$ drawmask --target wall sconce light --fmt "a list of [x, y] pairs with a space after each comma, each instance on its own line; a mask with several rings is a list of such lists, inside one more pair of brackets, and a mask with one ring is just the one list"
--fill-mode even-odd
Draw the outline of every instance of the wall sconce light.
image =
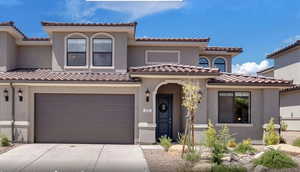
[[8, 90], [6, 89], [3, 91], [5, 100], [7, 103], [9, 101]]
[[[202, 95], [202, 91], [200, 89], [198, 93], [201, 97]], [[199, 100], [198, 103], [198, 104], [202, 103], [200, 101], [202, 100]]]
[[150, 92], [148, 88], [145, 93], [146, 97], [146, 102], [149, 102], [150, 98]]
[[22, 102], [23, 100], [23, 93], [21, 89], [19, 89], [18, 93], [19, 101]]

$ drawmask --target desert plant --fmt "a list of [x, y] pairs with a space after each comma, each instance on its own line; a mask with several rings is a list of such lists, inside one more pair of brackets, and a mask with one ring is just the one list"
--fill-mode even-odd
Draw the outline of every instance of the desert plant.
[[7, 136], [2, 136], [1, 139], [1, 145], [5, 147], [6, 146], [10, 146], [10, 142]]
[[214, 126], [210, 120], [208, 122], [208, 128], [205, 133], [206, 137], [205, 138], [205, 145], [209, 147], [213, 147], [213, 146], [217, 139], [217, 132], [215, 128], [214, 127]]
[[221, 144], [217, 141], [213, 144], [212, 149], [212, 162], [218, 164], [218, 165], [222, 163], [222, 159], [224, 156], [224, 148], [222, 144]]
[[287, 131], [288, 125], [288, 124], [283, 121], [281, 121], [280, 127], [281, 131]]
[[236, 141], [233, 139], [232, 139], [228, 141], [227, 146], [230, 148], [235, 148], [237, 145]]
[[300, 137], [298, 138], [297, 138], [294, 140], [292, 145], [295, 146], [300, 147]]
[[159, 144], [163, 147], [166, 152], [167, 152], [172, 145], [172, 139], [166, 136], [163, 136], [159, 138], [159, 142], [161, 142]]
[[279, 143], [279, 140], [280, 138], [275, 129], [274, 117], [273, 119], [272, 117], [266, 127], [264, 136], [263, 140], [264, 138], [264, 143], [267, 145], [275, 145]]
[[254, 153], [258, 151], [252, 146], [252, 143], [251, 139], [245, 139], [247, 140], [243, 140], [243, 142], [237, 145], [237, 146], [234, 150], [235, 152], [243, 154], [250, 153]]
[[254, 160], [254, 164], [257, 165], [261, 165], [270, 168], [278, 169], [287, 168], [294, 168], [298, 166], [297, 163], [286, 154], [285, 153], [278, 150], [272, 149], [270, 149], [270, 150], [264, 153], [263, 154], [262, 156], [257, 159]]
[[230, 135], [229, 127], [228, 129], [227, 125], [223, 125], [221, 130], [218, 131], [217, 137], [217, 141], [222, 145], [223, 151], [224, 152], [228, 152], [228, 150], [227, 145], [229, 141], [233, 139], [231, 133]]
[[247, 172], [247, 169], [244, 167], [236, 165], [215, 165], [213, 166], [211, 171], [214, 172]]
[[184, 154], [184, 158], [187, 162], [188, 161], [192, 163], [195, 163], [199, 161], [200, 159], [200, 152], [199, 152], [195, 150], [194, 151], [186, 152], [188, 153]]

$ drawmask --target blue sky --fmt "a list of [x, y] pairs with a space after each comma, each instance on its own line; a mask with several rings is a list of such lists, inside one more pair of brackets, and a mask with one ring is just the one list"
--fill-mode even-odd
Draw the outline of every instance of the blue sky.
[[121, 22], [138, 21], [137, 37], [211, 37], [210, 46], [227, 46], [240, 47], [244, 48], [244, 53], [234, 58], [233, 63], [237, 71], [243, 70], [246, 74], [264, 68], [273, 64], [265, 61], [265, 55], [292, 42], [300, 37], [300, 0], [281, 0], [186, 0], [182, 2], [87, 2], [83, 0], [43, 0], [39, 1], [35, 0], [0, 0], [0, 21], [14, 20], [16, 24], [26, 35], [38, 37], [47, 36], [43, 31], [39, 21], [95, 22]]

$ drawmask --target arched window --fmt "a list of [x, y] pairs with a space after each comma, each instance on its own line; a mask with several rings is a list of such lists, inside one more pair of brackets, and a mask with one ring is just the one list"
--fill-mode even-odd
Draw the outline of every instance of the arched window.
[[92, 66], [95, 67], [113, 67], [114, 54], [113, 50], [114, 46], [114, 38], [112, 35], [105, 33], [97, 33], [93, 35], [91, 39], [92, 50], [91, 55], [92, 53]]
[[200, 57], [198, 63], [199, 66], [204, 67], [209, 67], [209, 63], [208, 59], [204, 57]]
[[80, 67], [87, 66], [87, 37], [84, 35], [80, 33], [74, 33], [69, 35], [65, 38], [66, 48], [66, 61], [65, 66], [68, 67]]
[[226, 66], [225, 59], [223, 58], [216, 58], [214, 61], [214, 67], [220, 69], [221, 72], [226, 72]]

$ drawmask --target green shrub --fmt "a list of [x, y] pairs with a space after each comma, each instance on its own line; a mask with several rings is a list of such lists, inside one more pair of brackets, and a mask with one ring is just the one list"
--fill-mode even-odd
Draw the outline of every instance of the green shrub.
[[283, 121], [281, 121], [281, 126], [280, 127], [281, 131], [287, 131], [288, 125], [288, 124]]
[[273, 119], [272, 117], [267, 125], [266, 130], [264, 136], [264, 143], [267, 145], [275, 145], [279, 143], [280, 139], [280, 138], [275, 129], [274, 117]]
[[224, 156], [224, 148], [222, 144], [221, 144], [217, 141], [213, 144], [212, 151], [212, 162], [218, 164], [218, 165], [222, 163], [222, 159]]
[[254, 153], [258, 151], [252, 146], [252, 142], [251, 139], [246, 139], [248, 140], [245, 140], [241, 143], [237, 145], [237, 146], [234, 150], [235, 152], [243, 154], [250, 153]]
[[187, 161], [194, 163], [198, 162], [200, 159], [200, 152], [194, 151], [189, 151], [191, 152], [186, 152], [188, 153], [184, 154], [184, 159]]
[[166, 152], [167, 152], [172, 145], [172, 139], [166, 136], [163, 136], [159, 138], [160, 145], [163, 147]]
[[245, 167], [234, 165], [215, 165], [213, 166], [211, 171], [214, 172], [247, 172], [247, 169]]
[[213, 125], [211, 121], [209, 120], [208, 124], [208, 128], [206, 132], [205, 133], [206, 136], [205, 141], [205, 145], [209, 147], [213, 147], [213, 146], [217, 139], [217, 132]]
[[231, 133], [230, 135], [229, 127], [228, 129], [227, 125], [223, 125], [221, 130], [220, 130], [218, 135], [217, 138], [217, 139], [222, 146], [224, 150], [224, 152], [227, 152], [228, 151], [227, 146], [229, 141], [233, 139]]
[[293, 146], [295, 146], [300, 147], [300, 138], [296, 138], [293, 142]]
[[282, 152], [278, 150], [272, 149], [263, 154], [260, 158], [254, 160], [254, 164], [257, 165], [262, 165], [269, 168], [279, 169], [286, 168], [293, 168], [297, 167], [297, 163], [292, 160], [289, 156]]
[[10, 146], [10, 142], [7, 136], [2, 136], [1, 141], [1, 145], [4, 146]]

